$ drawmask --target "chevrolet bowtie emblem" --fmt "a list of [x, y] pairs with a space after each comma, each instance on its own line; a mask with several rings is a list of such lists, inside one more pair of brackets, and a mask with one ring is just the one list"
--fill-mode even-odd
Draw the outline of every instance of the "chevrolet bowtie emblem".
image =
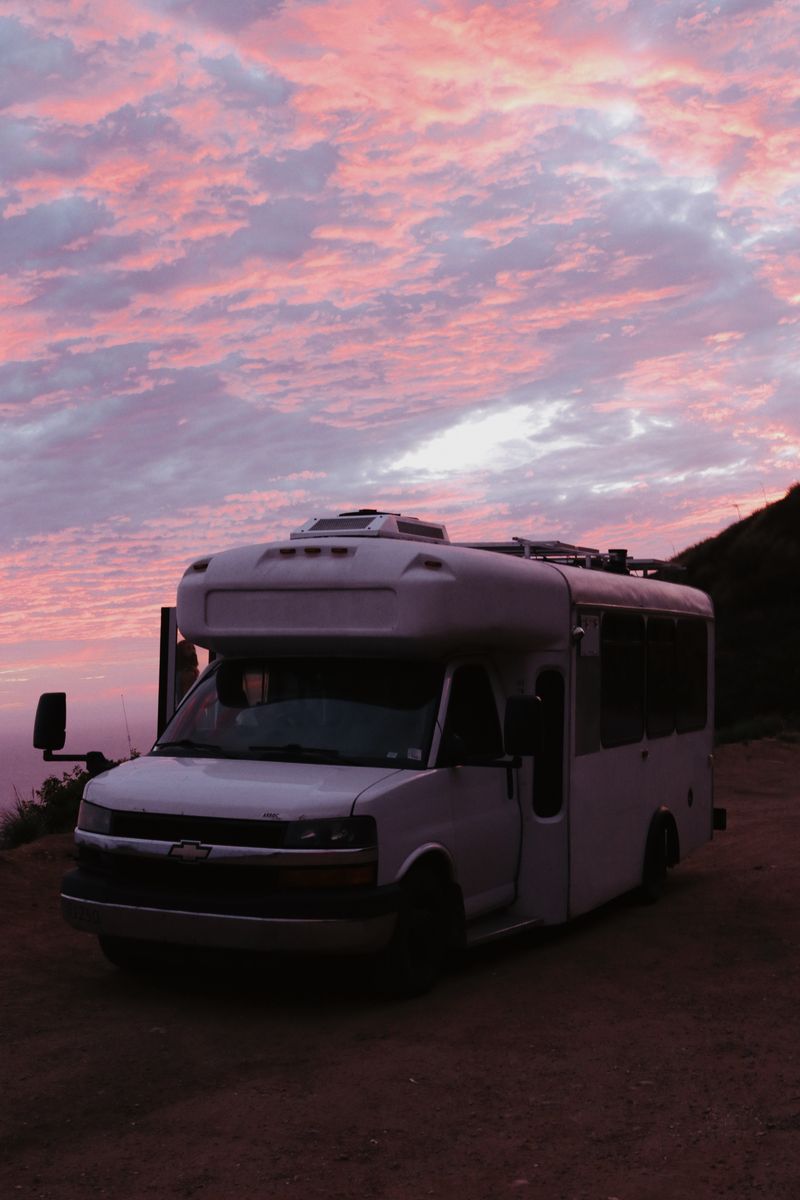
[[182, 860], [188, 862], [200, 861], [208, 858], [211, 852], [212, 846], [203, 845], [197, 841], [187, 841], [185, 840], [173, 845], [168, 852], [168, 855]]

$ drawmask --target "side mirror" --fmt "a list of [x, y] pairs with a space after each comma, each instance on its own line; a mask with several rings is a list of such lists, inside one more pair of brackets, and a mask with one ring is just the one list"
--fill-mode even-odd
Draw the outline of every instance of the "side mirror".
[[506, 754], [513, 756], [534, 756], [540, 752], [542, 741], [542, 700], [537, 696], [512, 696], [507, 699], [504, 723], [504, 745]]
[[40, 696], [35, 717], [33, 739], [33, 747], [43, 751], [44, 761], [85, 762], [90, 775], [94, 776], [114, 766], [113, 762], [108, 761], [102, 753], [94, 751], [79, 755], [67, 755], [55, 753], [63, 748], [66, 738], [66, 693], [45, 693]]
[[64, 747], [66, 736], [66, 693], [42, 693], [37, 706], [33, 736], [33, 748], [46, 751], [58, 751]]

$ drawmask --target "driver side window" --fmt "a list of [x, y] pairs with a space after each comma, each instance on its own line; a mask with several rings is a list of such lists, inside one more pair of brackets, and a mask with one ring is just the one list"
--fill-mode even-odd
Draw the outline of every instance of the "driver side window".
[[502, 735], [492, 686], [486, 668], [477, 664], [468, 664], [457, 668], [453, 675], [444, 733], [443, 743], [446, 747], [456, 740], [469, 758], [500, 758], [503, 754]]

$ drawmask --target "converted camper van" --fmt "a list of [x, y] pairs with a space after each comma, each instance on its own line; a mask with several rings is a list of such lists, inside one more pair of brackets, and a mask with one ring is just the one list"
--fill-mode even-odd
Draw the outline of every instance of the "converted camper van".
[[[97, 775], [86, 786], [76, 832], [78, 863], [63, 881], [63, 913], [70, 925], [96, 935], [106, 956], [117, 965], [141, 964], [157, 946], [196, 946], [371, 956], [380, 983], [396, 993], [418, 993], [433, 984], [449, 946], [474, 944], [534, 926], [562, 923], [634, 888], [655, 900], [669, 868], [710, 839], [724, 817], [712, 799], [712, 606], [705, 593], [647, 576], [654, 566], [614, 552], [515, 538], [504, 544], [451, 544], [442, 525], [388, 513], [362, 511], [312, 519], [283, 541], [228, 550], [190, 563], [177, 590], [177, 623], [184, 640], [210, 651], [212, 660], [185, 695], [148, 754]], [[65, 737], [49, 729], [46, 711], [47, 697], [34, 742], [54, 758]]]

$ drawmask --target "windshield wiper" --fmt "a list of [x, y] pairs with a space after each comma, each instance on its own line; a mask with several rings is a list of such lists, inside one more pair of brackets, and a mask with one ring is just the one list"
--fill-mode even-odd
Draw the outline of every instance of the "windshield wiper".
[[220, 746], [205, 742], [197, 742], [188, 738], [178, 740], [161, 742], [157, 742], [153, 748], [154, 752], [161, 750], [183, 749], [195, 753], [205, 753], [215, 757], [237, 757], [225, 751]]
[[289, 743], [281, 745], [259, 744], [248, 746], [249, 751], [271, 756], [283, 756], [290, 755], [294, 759], [321, 761], [328, 761], [333, 760], [339, 762], [349, 760], [343, 760], [339, 752], [333, 748], [328, 748], [307, 746], [296, 743]]

